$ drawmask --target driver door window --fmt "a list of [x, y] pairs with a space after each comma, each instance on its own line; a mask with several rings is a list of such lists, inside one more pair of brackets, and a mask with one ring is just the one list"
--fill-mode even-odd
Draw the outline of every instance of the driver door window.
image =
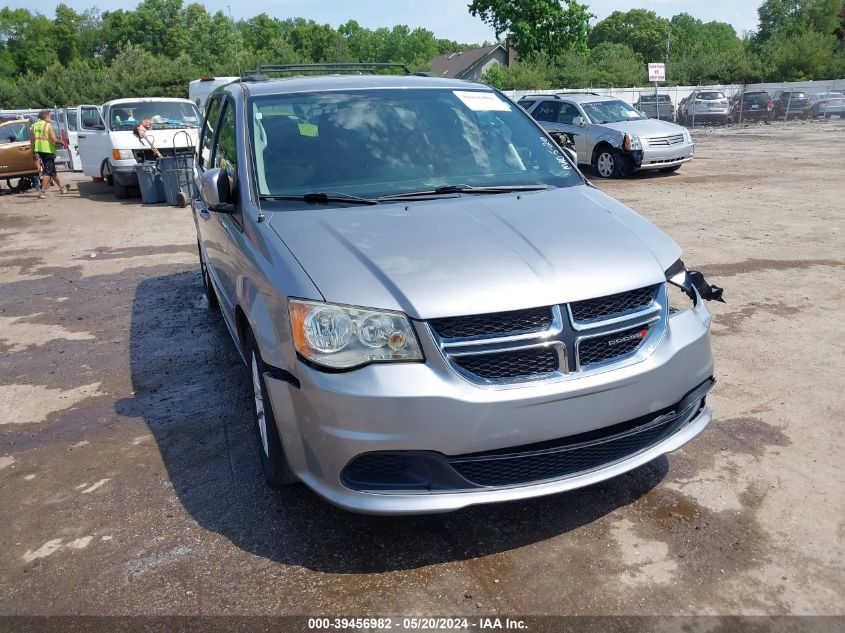
[[[222, 169], [228, 176], [230, 180], [230, 187], [233, 197], [237, 198], [237, 188], [238, 180], [237, 169], [236, 120], [234, 103], [227, 100], [223, 106], [223, 110], [219, 119], [214, 147], [212, 153], [212, 167]], [[242, 227], [242, 219], [239, 211], [230, 216], [238, 227]]]
[[217, 128], [219, 114], [222, 102], [221, 98], [215, 98], [208, 103], [207, 114], [203, 126], [199, 156], [199, 166], [203, 169], [208, 169], [211, 159], [211, 151], [215, 132]]
[[230, 177], [233, 192], [237, 182], [236, 128], [234, 107], [231, 102], [226, 102], [224, 109], [219, 121], [217, 138], [213, 153], [213, 167], [223, 169]]
[[85, 130], [104, 130], [105, 126], [99, 108], [92, 106], [81, 106], [81, 128]]
[[558, 114], [557, 121], [558, 123], [566, 125], [573, 125], [573, 119], [578, 116], [580, 116], [580, 114], [575, 106], [567, 103], [560, 104], [560, 110]]

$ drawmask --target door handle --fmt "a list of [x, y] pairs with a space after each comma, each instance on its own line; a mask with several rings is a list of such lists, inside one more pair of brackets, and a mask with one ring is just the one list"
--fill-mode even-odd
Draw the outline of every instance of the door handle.
[[79, 139], [83, 139], [88, 137], [88, 135], [84, 134], [78, 134], [77, 137]]

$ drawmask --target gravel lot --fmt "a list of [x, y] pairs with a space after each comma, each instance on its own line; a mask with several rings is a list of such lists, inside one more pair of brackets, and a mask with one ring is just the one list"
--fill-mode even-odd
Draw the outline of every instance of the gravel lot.
[[618, 479], [581, 491], [538, 500], [416, 518], [362, 517], [332, 508], [301, 487], [272, 492], [264, 486], [248, 412], [247, 377], [219, 315], [207, 311], [197, 265], [195, 233], [189, 210], [116, 201], [107, 186], [77, 178], [78, 191], [38, 201], [33, 193], [0, 198], [0, 614], [637, 614], [845, 614], [845, 446], [843, 442], [845, 353], [845, 234], [845, 121], [824, 123], [757, 126], [732, 132], [698, 133], [696, 159], [675, 174], [638, 176], [600, 186], [661, 226], [685, 248], [685, 259], [726, 290], [727, 304], [711, 305], [718, 384], [711, 398], [715, 421], [703, 435], [684, 449]]

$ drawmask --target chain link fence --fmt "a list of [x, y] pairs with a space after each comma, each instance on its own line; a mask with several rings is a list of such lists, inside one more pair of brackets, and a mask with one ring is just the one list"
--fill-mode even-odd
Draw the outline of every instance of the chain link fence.
[[602, 88], [504, 91], [516, 101], [524, 95], [559, 94], [570, 92], [585, 92], [618, 98], [637, 108], [650, 118], [668, 120], [693, 129], [700, 128], [742, 126], [800, 119], [821, 121], [845, 117], [845, 79], [834, 79], [825, 81], [792, 82], [738, 85], [709, 85], [658, 87]]

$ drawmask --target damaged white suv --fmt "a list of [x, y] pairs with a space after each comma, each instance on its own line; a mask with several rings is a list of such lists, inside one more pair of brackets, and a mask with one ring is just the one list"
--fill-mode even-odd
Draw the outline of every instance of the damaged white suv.
[[256, 434], [266, 478], [276, 485], [299, 480], [333, 504], [365, 513], [425, 513], [557, 493], [612, 478], [686, 444], [711, 421], [705, 398], [714, 383], [706, 299], [719, 298], [721, 291], [684, 267], [679, 246], [647, 220], [589, 184], [560, 149], [534, 121], [499, 92], [477, 83], [410, 75], [361, 74], [272, 79], [258, 74], [219, 89], [209, 99], [199, 150], [200, 195], [193, 203], [203, 278], [210, 302], [219, 305], [238, 349], [251, 370]]

